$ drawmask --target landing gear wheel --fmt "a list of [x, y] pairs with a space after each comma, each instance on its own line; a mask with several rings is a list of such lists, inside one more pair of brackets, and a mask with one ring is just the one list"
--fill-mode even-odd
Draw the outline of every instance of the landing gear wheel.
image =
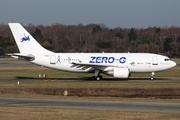
[[155, 74], [155, 72], [152, 72], [150, 79], [152, 82], [154, 79], [154, 77], [153, 77]]
[[101, 79], [101, 77], [99, 76], [95, 79], [98, 81], [102, 80]]
[[98, 81], [102, 80], [102, 76], [97, 76], [96, 79]]
[[96, 77], [94, 76], [90, 79], [95, 80], [99, 81], [102, 80], [102, 76], [98, 76]]

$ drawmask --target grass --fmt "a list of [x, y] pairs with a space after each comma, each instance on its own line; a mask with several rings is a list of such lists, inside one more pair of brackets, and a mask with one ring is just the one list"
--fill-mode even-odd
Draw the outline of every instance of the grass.
[[[39, 74], [47, 74], [47, 77], [50, 78], [86, 78], [91, 77], [95, 74], [91, 73], [73, 73], [60, 71], [47, 68], [38, 66], [27, 66], [29, 67], [23, 66], [1, 66], [0, 73], [0, 79], [14, 79], [18, 77], [37, 78], [39, 77]], [[158, 72], [157, 72], [154, 77], [158, 77], [165, 78], [163, 77], [170, 78], [180, 78], [180, 73], [179, 75], [180, 67], [180, 66], [177, 66], [173, 68], [166, 71]], [[132, 74], [130, 78], [136, 77], [136, 78], [140, 77], [141, 78], [150, 78], [151, 73], [146, 73], [144, 74]], [[104, 77], [102, 78], [112, 78], [114, 77], [107, 76], [103, 74], [100, 74]]]
[[92, 120], [90, 119], [97, 120], [115, 120], [124, 119], [128, 120], [132, 119], [137, 120], [145, 120], [143, 119], [150, 120], [157, 120], [161, 119], [166, 120], [171, 120], [178, 119], [180, 118], [180, 114], [170, 113], [145, 113], [140, 111], [140, 113], [136, 112], [130, 112], [112, 111], [92, 110], [86, 110], [66, 109], [51, 108], [25, 107], [9, 107], [1, 106], [0, 109], [0, 118], [4, 120], [25, 120], [23, 119], [30, 120], [34, 119], [39, 120], [52, 120], [56, 119], [63, 120]]
[[53, 81], [50, 80], [46, 81], [20, 81], [21, 86], [17, 86], [17, 81], [0, 81], [0, 97], [6, 97], [31, 98], [53, 99], [71, 99], [71, 97], [73, 97], [73, 100], [84, 100], [103, 101], [130, 101], [149, 102], [173, 102], [180, 103], [180, 100], [178, 99], [161, 99], [141, 98], [135, 98], [137, 97], [131, 98], [111, 97], [92, 97], [94, 96], [87, 97], [69, 96], [56, 95], [36, 94], [34, 92], [22, 91], [21, 93], [11, 93], [13, 94], [7, 93], [2, 92], [4, 91], [14, 89], [14, 90], [17, 89], [16, 91], [17, 92], [18, 89], [27, 89], [31, 88], [35, 89], [46, 88], [56, 89], [61, 88], [126, 88], [130, 89], [130, 88], [134, 89], [138, 88], [147, 89], [157, 89], [170, 88], [177, 89], [175, 88], [180, 88], [180, 83], [178, 82], [139, 82], [119, 81], [72, 81], [67, 81], [69, 82], [63, 81]]
[[36, 88], [138, 88], [147, 89], [168, 88], [180, 88], [180, 82], [145, 82], [127, 81], [67, 81], [57, 81], [51, 80], [33, 81], [29, 80], [27, 81], [23, 80], [21, 81], [20, 82], [21, 86], [17, 86], [17, 81], [0, 81], [0, 88]]
[[[56, 79], [67, 78], [81, 78], [85, 79], [85, 78], [93, 76], [95, 74], [71, 73], [59, 71], [37, 66], [24, 67], [24, 66], [15, 67], [11, 66], [6, 67], [0, 66], [0, 79], [16, 79], [17, 77], [32, 78], [38, 78], [38, 74], [47, 74], [48, 78], [44, 80], [38, 79], [42, 81], [31, 81], [34, 79], [30, 79], [26, 81], [24, 79], [20, 79], [20, 86], [17, 86], [17, 81], [0, 81], [0, 89], [13, 88], [180, 88], [180, 82], [141, 82], [119, 81], [99, 81], [101, 82], [93, 81], [70, 81], [66, 82], [62, 81], [56, 81]], [[136, 112], [105, 111], [95, 110], [87, 110], [65, 109], [54, 108], [22, 107], [0, 106], [0, 118], [4, 120], [8, 120], [10, 119], [14, 120], [35, 119], [52, 120], [56, 119], [67, 120], [88, 120], [92, 119], [97, 120], [104, 120], [109, 119], [113, 120], [126, 119], [133, 119], [138, 120], [145, 119], [150, 120], [152, 119], [157, 120], [161, 119], [166, 120], [172, 120], [180, 118], [180, 114], [170, 113], [144, 113], [140, 111], [140, 113]], [[0, 97], [33, 98], [50, 99], [81, 100], [104, 101], [125, 101], [148, 102], [173, 102], [180, 103], [180, 99], [161, 99], [139, 98], [131, 98], [109, 97], [81, 97], [73, 96], [71, 99], [71, 96], [59, 96], [51, 95], [31, 94], [24, 92], [21, 94], [4, 94], [3, 95], [1, 91]], [[164, 78], [162, 77], [175, 78], [180, 78], [179, 70], [180, 72], [180, 66], [177, 66], [169, 70], [157, 73], [156, 73], [155, 77], [159, 77]], [[145, 77], [150, 78], [150, 73], [147, 74], [132, 74], [132, 77]], [[20, 60], [10, 60], [6, 61], [0, 60], [0, 62], [25, 62]], [[178, 59], [177, 62], [180, 63], [180, 59]], [[105, 74], [103, 77], [107, 77]]]
[[[155, 73], [154, 77], [157, 78], [155, 77], [166, 78], [180, 78], [180, 73], [179, 75], [180, 70], [180, 66], [175, 66], [175, 67], [165, 71]], [[131, 77], [144, 77], [149, 78], [151, 75], [151, 73], [144, 73], [142, 74], [132, 74]]]
[[41, 75], [46, 74], [47, 74], [48, 78], [77, 78], [90, 77], [94, 75], [95, 74], [90, 74], [76, 73], [64, 72], [60, 71], [47, 68], [38, 66], [27, 66], [29, 67], [23, 66], [15, 66], [17, 67], [11, 66], [1, 66], [0, 73], [1, 79], [7, 79], [19, 77], [23, 77], [38, 78], [40, 73]]
[[[71, 73], [54, 70], [37, 66], [21, 67], [16, 67], [10, 66], [6, 67], [0, 66], [0, 79], [16, 79], [17, 77], [32, 78], [38, 78], [38, 74], [47, 74], [49, 79], [45, 81], [20, 81], [21, 86], [17, 86], [17, 81], [0, 81], [0, 89], [7, 88], [27, 87], [34, 88], [32, 87], [39, 88], [56, 88], [60, 87], [69, 88], [88, 88], [86, 87], [93, 88], [135, 88], [180, 88], [180, 83], [160, 82], [161, 83], [147, 82], [137, 82], [119, 81], [113, 82], [115, 81], [103, 81], [99, 82], [93, 81], [82, 81], [62, 82], [56, 81], [56, 79], [65, 78], [85, 78], [93, 76], [94, 74]], [[145, 119], [149, 120], [152, 119], [157, 120], [155, 119], [172, 120], [180, 118], [180, 114], [166, 113], [154, 113], [132, 112], [108, 111], [86, 110], [65, 109], [49, 108], [45, 108], [23, 107], [14, 107], [0, 106], [0, 118], [4, 120], [8, 120], [10, 119], [14, 120], [35, 119], [52, 120], [56, 119], [67, 120], [82, 120], [86, 119], [88, 120], [92, 119], [96, 120], [107, 119], [115, 120], [124, 119], [133, 119], [138, 120]], [[62, 99], [71, 100], [69, 99], [78, 100], [82, 100], [105, 101], [128, 101], [149, 102], [175, 102], [179, 103], [180, 101], [179, 99], [161, 99], [139, 98], [130, 98], [108, 97], [81, 97], [73, 96], [71, 99], [71, 96], [62, 96], [48, 95], [30, 94], [25, 92], [22, 94], [4, 94], [0, 93], [0, 97], [9, 97], [30, 98], [53, 99]], [[178, 78], [180, 78], [179, 70], [180, 72], [180, 66], [177, 66], [169, 70], [157, 73], [156, 73], [155, 77]], [[25, 61], [13, 59], [3, 60], [1, 58], [0, 63], [24, 63]], [[131, 78], [132, 77], [142, 77], [149, 78], [151, 73], [146, 74], [132, 74]], [[180, 59], [171, 59], [177, 63], [180, 63]], [[103, 75], [103, 77], [108, 77], [110, 76]]]
[[178, 58], [175, 58], [171, 59], [171, 60], [177, 63], [180, 63], [180, 59]]
[[17, 59], [11, 58], [9, 59], [0, 59], [0, 63], [24, 63], [27, 62], [19, 59]]

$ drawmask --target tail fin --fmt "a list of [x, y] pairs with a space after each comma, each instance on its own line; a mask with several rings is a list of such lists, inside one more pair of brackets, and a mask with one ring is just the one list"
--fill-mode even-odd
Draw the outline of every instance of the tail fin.
[[40, 45], [31, 35], [27, 32], [21, 24], [17, 23], [9, 23], [10, 28], [12, 32], [17, 45], [19, 49], [20, 53], [24, 53], [28, 54], [35, 53], [52, 53], [51, 51], [47, 50]]

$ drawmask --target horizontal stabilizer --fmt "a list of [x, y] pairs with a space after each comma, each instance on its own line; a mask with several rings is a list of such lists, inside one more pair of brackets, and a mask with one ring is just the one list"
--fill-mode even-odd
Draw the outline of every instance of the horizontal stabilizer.
[[18, 57], [19, 59], [28, 60], [26, 61], [31, 61], [35, 59], [35, 56], [31, 54], [24, 54], [18, 53], [14, 53], [12, 54], [8, 54], [6, 55], [11, 55], [13, 57]]

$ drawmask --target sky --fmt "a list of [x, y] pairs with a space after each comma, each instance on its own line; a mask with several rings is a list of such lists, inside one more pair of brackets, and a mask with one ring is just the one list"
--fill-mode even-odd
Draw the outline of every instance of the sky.
[[6, 24], [10, 22], [17, 22], [22, 23], [26, 26], [30, 24], [39, 25], [51, 25], [54, 23], [58, 23], [66, 25], [76, 25], [81, 24], [85, 25], [92, 24], [105, 24], [109, 28], [115, 28], [119, 27], [124, 28], [132, 28], [130, 27], [139, 28], [145, 28], [157, 26], [158, 27], [171, 26], [175, 26], [180, 27], [180, 0], [0, 0], [0, 23]]

